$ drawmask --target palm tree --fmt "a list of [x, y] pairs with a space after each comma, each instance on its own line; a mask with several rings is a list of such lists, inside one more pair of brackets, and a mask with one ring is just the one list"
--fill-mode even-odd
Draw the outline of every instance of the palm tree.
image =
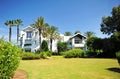
[[76, 31], [75, 32], [74, 34], [80, 33], [82, 33], [78, 30]]
[[58, 32], [58, 28], [54, 26], [49, 26], [46, 31], [47, 31], [46, 34], [47, 37], [50, 41], [50, 49], [52, 52], [52, 44], [53, 40], [61, 38], [60, 37]]
[[63, 35], [67, 36], [71, 36], [73, 34], [70, 32], [65, 32], [65, 34]]
[[15, 20], [15, 22], [17, 26], [17, 44], [18, 44], [19, 32], [19, 26], [23, 24], [21, 23], [24, 22], [20, 19], [16, 19], [18, 20]]
[[12, 32], [12, 28], [10, 27], [15, 26], [15, 24], [14, 20], [7, 20], [5, 23], [6, 26], [9, 26], [9, 42], [11, 42]]
[[38, 29], [39, 33], [39, 44], [40, 46], [39, 47], [41, 48], [41, 38], [42, 32], [45, 26], [44, 19], [43, 17], [38, 17], [34, 24], [33, 25]]
[[90, 31], [86, 31], [88, 32], [85, 32], [85, 35], [87, 38], [88, 39], [92, 37], [94, 37], [94, 35], [95, 33]]

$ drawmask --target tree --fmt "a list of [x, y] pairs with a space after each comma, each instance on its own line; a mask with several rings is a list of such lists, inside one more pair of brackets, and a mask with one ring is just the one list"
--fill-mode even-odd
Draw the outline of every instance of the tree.
[[85, 35], [87, 38], [88, 39], [92, 37], [94, 37], [94, 35], [95, 33], [90, 31], [86, 31], [88, 32], [85, 32]]
[[12, 28], [10, 27], [15, 26], [15, 21], [13, 20], [7, 20], [5, 23], [6, 26], [9, 26], [9, 42], [11, 42], [12, 32]]
[[61, 38], [59, 37], [58, 28], [54, 26], [49, 26], [48, 28], [47, 26], [46, 33], [46, 37], [49, 38], [50, 42], [50, 49], [52, 52], [52, 44], [53, 40]]
[[47, 41], [43, 40], [42, 42], [41, 49], [43, 51], [48, 51], [48, 45]]
[[102, 33], [103, 31], [103, 34], [108, 34], [108, 35], [112, 34], [116, 32], [119, 32], [120, 34], [120, 5], [118, 6], [113, 8], [112, 11], [112, 16], [110, 16], [104, 17], [106, 16], [102, 17], [102, 21], [101, 28], [100, 29]]
[[67, 36], [71, 36], [73, 34], [70, 32], [65, 32], [65, 34], [63, 35]]
[[19, 26], [22, 25], [22, 20], [21, 19], [17, 19], [16, 21], [15, 19], [15, 22], [17, 26], [17, 44], [18, 44], [19, 32]]
[[39, 44], [40, 46], [39, 47], [41, 48], [41, 38], [42, 32], [45, 26], [44, 18], [42, 17], [38, 17], [34, 24], [33, 25], [38, 29], [39, 33]]
[[78, 29], [76, 32], [75, 30], [75, 34], [80, 33], [81, 33]]
[[100, 27], [100, 29], [103, 34], [107, 34], [112, 36], [111, 37], [107, 39], [104, 39], [104, 44], [105, 46], [103, 50], [108, 52], [112, 52], [108, 54], [111, 54], [112, 57], [112, 55], [115, 56], [115, 53], [120, 50], [120, 5], [116, 7], [113, 7], [112, 12], [111, 11], [112, 15], [110, 16], [104, 17], [106, 16], [102, 17], [101, 29]]

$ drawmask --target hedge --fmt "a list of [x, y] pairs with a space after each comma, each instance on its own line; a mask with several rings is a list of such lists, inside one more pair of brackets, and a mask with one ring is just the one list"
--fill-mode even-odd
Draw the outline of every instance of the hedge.
[[84, 54], [82, 49], [73, 49], [66, 52], [61, 53], [63, 54], [65, 58], [78, 58], [83, 57], [83, 53]]

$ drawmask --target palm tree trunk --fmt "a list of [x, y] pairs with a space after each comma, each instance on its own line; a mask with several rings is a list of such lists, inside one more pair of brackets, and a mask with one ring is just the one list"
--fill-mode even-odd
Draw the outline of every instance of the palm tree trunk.
[[41, 51], [41, 30], [39, 30], [39, 48]]
[[52, 39], [50, 39], [50, 49], [52, 52]]
[[12, 31], [11, 33], [12, 30], [10, 25], [9, 30], [9, 42], [11, 42], [11, 41]]
[[17, 44], [18, 44], [19, 32], [19, 25], [17, 25]]

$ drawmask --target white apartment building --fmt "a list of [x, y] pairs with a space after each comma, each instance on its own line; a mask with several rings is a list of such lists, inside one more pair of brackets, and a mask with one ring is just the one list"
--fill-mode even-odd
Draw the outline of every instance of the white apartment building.
[[[39, 48], [40, 44], [39, 46], [39, 31], [37, 29], [30, 26], [29, 26], [25, 28], [21, 31], [19, 39], [19, 47], [23, 48], [25, 50], [23, 51], [30, 52], [36, 52]], [[76, 48], [80, 48], [84, 50], [86, 50], [86, 37], [83, 35], [79, 33], [78, 33], [73, 36], [66, 36], [62, 34], [60, 34], [61, 40], [61, 42], [67, 42], [67, 48], [70, 49]], [[57, 52], [57, 46], [58, 40], [56, 39], [57, 40], [53, 40], [52, 46], [52, 50], [53, 52]], [[50, 50], [50, 43], [49, 39], [45, 38], [41, 36], [41, 43], [44, 39], [45, 40], [48, 42], [48, 47]]]

